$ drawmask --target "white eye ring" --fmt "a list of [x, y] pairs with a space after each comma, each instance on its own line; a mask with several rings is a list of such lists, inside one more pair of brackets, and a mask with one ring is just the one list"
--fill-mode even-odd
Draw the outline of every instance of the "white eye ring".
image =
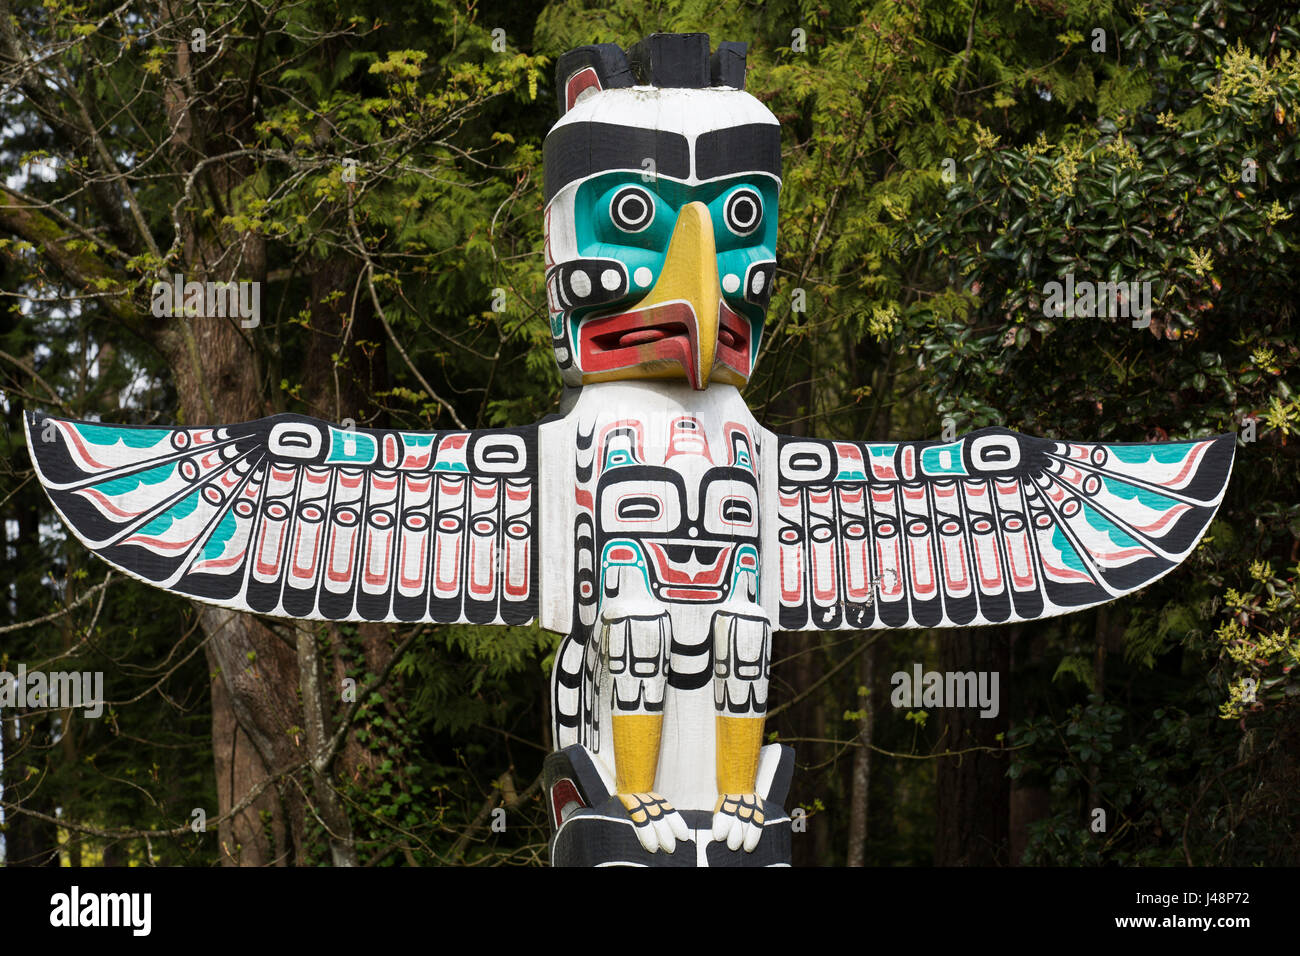
[[649, 192], [639, 186], [627, 186], [615, 193], [610, 202], [610, 216], [615, 225], [622, 231], [630, 233], [638, 233], [649, 227], [655, 218], [655, 207], [653, 198]]
[[741, 188], [733, 192], [727, 199], [724, 206], [724, 220], [729, 229], [738, 235], [745, 236], [755, 232], [762, 220], [763, 208], [761, 196], [754, 190], [747, 188]]

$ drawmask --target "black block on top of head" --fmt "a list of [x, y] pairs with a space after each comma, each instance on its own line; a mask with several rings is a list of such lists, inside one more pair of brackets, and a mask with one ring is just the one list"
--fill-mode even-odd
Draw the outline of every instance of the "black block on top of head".
[[627, 61], [638, 84], [664, 88], [707, 88], [710, 84], [710, 51], [708, 34], [702, 33], [683, 34], [653, 34], [627, 49]]
[[743, 90], [745, 86], [746, 60], [748, 43], [733, 41], [721, 41], [712, 56], [710, 63], [710, 84], [715, 87], [723, 86]]
[[605, 43], [580, 46], [561, 55], [556, 64], [557, 105], [561, 116], [573, 106], [575, 97], [590, 86], [599, 90], [629, 87], [633, 85], [634, 78], [623, 50], [617, 44]]

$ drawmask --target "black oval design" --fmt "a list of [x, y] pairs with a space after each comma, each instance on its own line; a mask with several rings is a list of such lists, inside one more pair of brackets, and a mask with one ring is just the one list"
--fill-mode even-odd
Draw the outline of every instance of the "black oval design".
[[662, 508], [658, 498], [646, 495], [628, 495], [621, 498], [616, 505], [616, 516], [621, 520], [651, 520], [659, 518], [662, 513]]
[[753, 514], [750, 502], [743, 498], [732, 497], [722, 501], [722, 516], [725, 521], [738, 524], [750, 524], [753, 520]]

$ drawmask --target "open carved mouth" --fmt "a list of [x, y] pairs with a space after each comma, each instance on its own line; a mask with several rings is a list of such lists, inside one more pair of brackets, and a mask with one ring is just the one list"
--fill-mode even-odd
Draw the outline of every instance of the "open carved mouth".
[[[585, 320], [579, 328], [579, 345], [584, 371], [596, 373], [638, 367], [659, 367], [677, 365], [693, 386], [698, 387], [696, 361], [698, 337], [698, 325], [693, 308], [686, 302], [676, 301]], [[719, 306], [718, 336], [715, 362], [748, 378], [750, 370], [750, 329], [747, 321], [722, 302]]]
[[698, 327], [694, 311], [688, 303], [678, 301], [586, 320], [582, 324], [578, 333], [584, 371], [601, 372], [647, 365], [677, 364], [692, 384], [697, 374], [695, 361]]
[[676, 336], [683, 336], [689, 343], [689, 331], [684, 323], [675, 321], [629, 329], [614, 328], [608, 331], [592, 335], [589, 341], [599, 350], [609, 352], [647, 344]]
[[720, 586], [729, 567], [732, 548], [730, 544], [713, 543], [694, 540], [664, 540], [645, 540], [657, 579], [665, 584], [681, 588], [716, 588]]

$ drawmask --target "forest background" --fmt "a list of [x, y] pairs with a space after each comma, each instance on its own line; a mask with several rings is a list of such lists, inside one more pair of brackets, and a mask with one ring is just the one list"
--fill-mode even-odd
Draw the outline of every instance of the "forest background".
[[[978, 630], [787, 634], [775, 641], [771, 738], [795, 746], [796, 863], [857, 865], [1248, 864], [1300, 862], [1300, 494], [1300, 334], [1298, 327], [1300, 16], [1293, 4], [998, 0], [467, 3], [450, 0], [0, 0], [0, 443], [0, 668], [101, 671], [108, 705], [98, 720], [69, 709], [1, 708], [3, 856], [6, 865], [539, 865], [548, 859], [539, 770], [549, 746], [546, 685], [558, 637], [533, 627], [294, 625], [193, 604], [113, 573], [68, 537], [34, 478], [20, 421], [24, 408], [118, 423], [232, 423], [287, 410], [365, 426], [428, 429], [526, 424], [556, 411], [561, 390], [547, 340], [541, 245], [541, 140], [555, 118], [553, 60], [574, 46], [694, 30], [750, 43], [748, 86], [784, 124], [779, 263], [764, 355], [744, 395], [761, 423], [780, 432], [862, 440], [935, 438], [989, 425], [1075, 440], [1164, 440], [1238, 432], [1237, 462], [1222, 510], [1201, 545], [1177, 571], [1125, 600], [1065, 618]], [[152, 281], [172, 276], [260, 282], [260, 323], [151, 315]], [[927, 670], [1000, 672], [1000, 712], [892, 706], [890, 676], [917, 663]], [[1151, 282], [1151, 322], [1047, 314], [1044, 287], [1064, 278]]]

